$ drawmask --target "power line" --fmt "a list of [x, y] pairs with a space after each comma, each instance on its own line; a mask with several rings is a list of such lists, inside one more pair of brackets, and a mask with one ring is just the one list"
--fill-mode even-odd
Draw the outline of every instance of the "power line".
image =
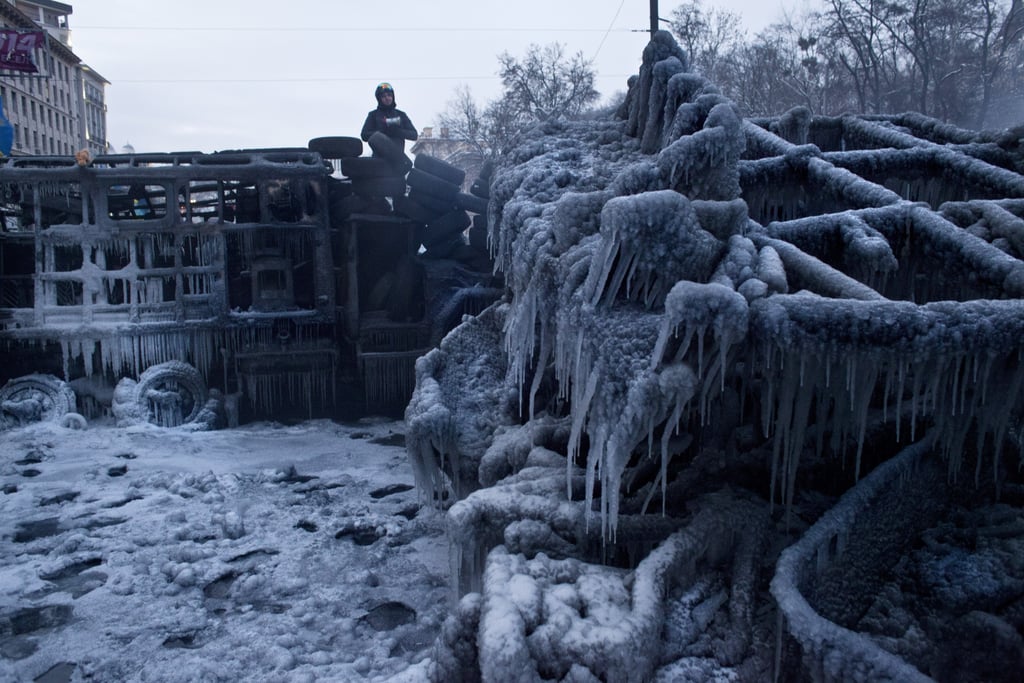
[[592, 57], [590, 61], [593, 63], [596, 59], [606, 40], [609, 34], [612, 32], [614, 24], [620, 13], [626, 0], [622, 0], [606, 31]]
[[[154, 78], [136, 79], [115, 79], [112, 85], [125, 84], [198, 84], [239, 83], [289, 83], [308, 82], [312, 83], [331, 82], [360, 82], [370, 80], [380, 80], [379, 76], [364, 76], [362, 77], [332, 77], [316, 78], [302, 77], [260, 78], [245, 79], [235, 78], [213, 79], [187, 79], [183, 78], [167, 79]], [[460, 80], [500, 80], [500, 76], [421, 76], [407, 77], [391, 76], [390, 80], [396, 82], [437, 81]], [[624, 78], [634, 74], [598, 74], [597, 78]]]
[[390, 27], [270, 27], [206, 26], [202, 27], [188, 26], [123, 26], [87, 25], [73, 27], [71, 31], [86, 30], [170, 31], [225, 32], [336, 32], [357, 33], [384, 32], [391, 33], [400, 32], [429, 33], [452, 32], [560, 32], [606, 32], [630, 32], [632, 29], [545, 27], [503, 27], [499, 28], [471, 27], [398, 28]]

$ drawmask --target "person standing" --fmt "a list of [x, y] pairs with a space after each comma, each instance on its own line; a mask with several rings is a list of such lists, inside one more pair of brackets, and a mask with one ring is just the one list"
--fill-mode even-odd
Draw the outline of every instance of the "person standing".
[[404, 140], [415, 141], [418, 136], [415, 128], [406, 113], [396, 108], [394, 89], [390, 83], [384, 82], [376, 86], [375, 95], [378, 104], [376, 108], [368, 113], [361, 132], [362, 141], [368, 141], [375, 132], [382, 132], [395, 143], [399, 150], [404, 150]]

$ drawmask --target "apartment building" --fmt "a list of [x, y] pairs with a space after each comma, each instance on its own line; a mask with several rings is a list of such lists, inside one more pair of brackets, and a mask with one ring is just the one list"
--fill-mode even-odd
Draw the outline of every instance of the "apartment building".
[[14, 129], [13, 155], [34, 155], [71, 154], [86, 148], [94, 155], [107, 153], [105, 86], [110, 83], [76, 56], [71, 47], [68, 18], [73, 12], [72, 5], [46, 0], [0, 0], [0, 24], [3, 28], [26, 29], [44, 28], [48, 34], [48, 50], [36, 49], [36, 60], [40, 73], [24, 75], [0, 71], [0, 99], [7, 117]]

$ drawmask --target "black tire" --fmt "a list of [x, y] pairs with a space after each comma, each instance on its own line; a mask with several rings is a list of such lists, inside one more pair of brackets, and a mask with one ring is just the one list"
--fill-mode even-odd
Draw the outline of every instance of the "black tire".
[[455, 198], [455, 207], [477, 214], [486, 214], [487, 208], [489, 202], [486, 198], [482, 198], [466, 193], [458, 192]]
[[179, 361], [170, 361], [149, 367], [142, 373], [134, 389], [134, 399], [138, 407], [140, 415], [147, 421], [158, 426], [173, 427], [193, 422], [205, 405], [207, 398], [207, 388], [200, 372], [189, 364]]
[[363, 152], [363, 143], [361, 139], [353, 137], [335, 136], [331, 137], [320, 137], [309, 140], [308, 149], [320, 153], [322, 157], [330, 159], [339, 159], [349, 157], [360, 157]]
[[369, 200], [354, 194], [347, 197], [342, 198], [332, 203], [330, 208], [331, 220], [331, 227], [336, 228], [340, 228], [347, 219], [354, 213], [362, 213], [369, 204]]
[[352, 182], [348, 180], [341, 180], [334, 178], [329, 178], [327, 187], [328, 191], [328, 202], [331, 203], [337, 200], [351, 195], [353, 191]]
[[466, 174], [464, 170], [437, 158], [424, 154], [420, 154], [415, 157], [414, 167], [448, 182], [459, 187], [464, 183]]
[[393, 215], [393, 210], [388, 200], [384, 197], [369, 197], [365, 199], [367, 205], [362, 209], [361, 213], [369, 215], [382, 216], [389, 216]]
[[482, 179], [477, 179], [471, 186], [469, 191], [471, 195], [487, 200], [490, 198], [489, 181]]
[[493, 263], [490, 259], [489, 255], [486, 251], [482, 251], [470, 245], [461, 245], [456, 247], [448, 257], [461, 263], [469, 269], [478, 272], [489, 272], [493, 270]]
[[76, 411], [76, 397], [74, 392], [66, 382], [52, 375], [37, 373], [16, 378], [8, 381], [0, 390], [0, 427], [6, 424], [13, 425], [43, 422], [60, 421], [66, 414]]
[[469, 229], [468, 234], [469, 244], [473, 247], [487, 252], [488, 246], [487, 242], [488, 238], [488, 232], [486, 227], [481, 228], [476, 226], [474, 222], [474, 226]]
[[400, 159], [390, 162], [395, 174], [403, 176], [407, 175], [413, 167], [413, 164], [411, 160], [403, 155]]
[[384, 159], [389, 163], [394, 171], [398, 175], [405, 175], [412, 169], [413, 165], [412, 161], [406, 156], [402, 147], [392, 139], [385, 134], [378, 131], [371, 136], [368, 142], [374, 156]]
[[414, 251], [418, 252], [419, 248], [423, 243], [423, 240], [426, 234], [426, 227], [425, 223], [418, 222], [414, 222], [413, 225]]
[[350, 157], [341, 159], [341, 170], [343, 175], [349, 178], [371, 178], [386, 177], [396, 175], [392, 166], [387, 160], [377, 157]]
[[427, 223], [439, 217], [441, 213], [426, 207], [409, 197], [404, 196], [393, 198], [394, 212], [399, 215], [404, 216], [417, 223]]
[[433, 245], [449, 241], [457, 236], [462, 237], [462, 233], [471, 225], [471, 219], [464, 211], [456, 210], [443, 215], [427, 224], [423, 243], [428, 249]]
[[425, 249], [423, 256], [432, 259], [444, 259], [451, 258], [455, 252], [466, 244], [460, 235], [449, 240], [435, 243], [428, 245], [424, 245]]
[[432, 196], [440, 200], [450, 202], [454, 205], [455, 198], [459, 191], [459, 186], [417, 168], [413, 168], [408, 174], [407, 178], [408, 184], [419, 192]]
[[368, 178], [357, 178], [352, 181], [353, 191], [358, 195], [366, 197], [393, 197], [404, 196], [406, 191], [406, 183], [404, 178], [400, 176], [388, 176], [390, 177]]
[[439, 216], [440, 215], [454, 210], [454, 200], [442, 200], [414, 188], [410, 187], [409, 198]]

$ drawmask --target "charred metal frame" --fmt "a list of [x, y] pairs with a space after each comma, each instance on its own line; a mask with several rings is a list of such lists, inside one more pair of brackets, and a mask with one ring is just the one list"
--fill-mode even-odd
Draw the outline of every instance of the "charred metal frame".
[[[208, 154], [170, 153], [101, 156], [84, 166], [69, 157], [14, 157], [0, 163], [3, 223], [0, 227], [0, 341], [62, 344], [65, 370], [77, 361], [84, 375], [113, 370], [114, 374], [159, 360], [161, 346], [184, 348], [204, 375], [222, 367], [226, 391], [233, 389], [228, 371], [235, 370], [238, 384], [250, 369], [256, 374], [288, 363], [333, 376], [338, 367], [338, 339], [355, 336], [357, 330], [346, 329], [346, 315], [336, 307], [337, 276], [326, 188], [331, 171], [318, 153], [298, 150], [258, 150]], [[124, 362], [126, 341], [150, 349], [149, 356]]]

